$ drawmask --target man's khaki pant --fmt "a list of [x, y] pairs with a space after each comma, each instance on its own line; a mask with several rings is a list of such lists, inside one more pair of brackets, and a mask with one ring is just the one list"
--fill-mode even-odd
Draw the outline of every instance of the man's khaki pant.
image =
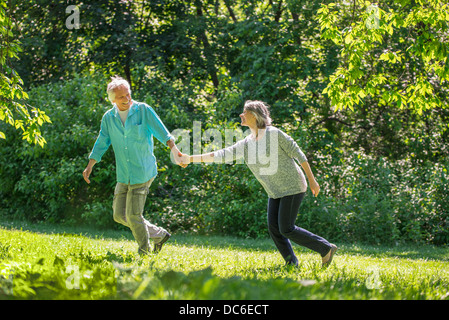
[[113, 217], [115, 221], [131, 229], [133, 235], [138, 244], [140, 254], [147, 254], [150, 252], [149, 243], [149, 239], [153, 240], [156, 245], [158, 243], [163, 239], [167, 232], [167, 231], [148, 222], [143, 216], [143, 212], [150, 185], [153, 182], [154, 178], [145, 183], [132, 185], [120, 183], [117, 183], [114, 194], [113, 207]]

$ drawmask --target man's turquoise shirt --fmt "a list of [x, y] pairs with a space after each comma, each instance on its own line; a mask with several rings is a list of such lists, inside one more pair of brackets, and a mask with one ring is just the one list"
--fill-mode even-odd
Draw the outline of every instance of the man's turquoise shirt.
[[112, 143], [115, 155], [116, 165], [117, 182], [128, 184], [138, 184], [146, 182], [157, 175], [157, 168], [156, 159], [153, 153], [153, 136], [166, 146], [167, 140], [174, 139], [153, 109], [146, 104], [133, 101], [124, 126], [122, 123], [116, 105], [105, 113], [102, 118], [100, 131], [89, 158], [100, 162], [102, 157]]

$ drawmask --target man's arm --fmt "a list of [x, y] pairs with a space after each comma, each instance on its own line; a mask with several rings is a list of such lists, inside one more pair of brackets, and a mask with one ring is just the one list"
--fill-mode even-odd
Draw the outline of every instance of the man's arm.
[[189, 162], [198, 163], [202, 163], [200, 162], [207, 163], [214, 162], [214, 152], [213, 152], [205, 154], [189, 156]]
[[93, 147], [92, 151], [89, 156], [89, 161], [87, 166], [83, 172], [83, 176], [86, 182], [90, 183], [89, 177], [92, 171], [93, 166], [98, 162], [100, 162], [103, 155], [111, 144], [107, 122], [107, 112], [103, 116], [100, 127], [100, 131], [96, 141]]

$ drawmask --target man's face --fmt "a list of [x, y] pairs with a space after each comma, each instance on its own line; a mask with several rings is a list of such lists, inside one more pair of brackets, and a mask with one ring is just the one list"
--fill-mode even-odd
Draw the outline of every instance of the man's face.
[[130, 93], [127, 87], [123, 86], [120, 86], [114, 90], [115, 96], [115, 100], [113, 101], [117, 106], [120, 111], [124, 111], [128, 109], [129, 109], [132, 104], [132, 101]]

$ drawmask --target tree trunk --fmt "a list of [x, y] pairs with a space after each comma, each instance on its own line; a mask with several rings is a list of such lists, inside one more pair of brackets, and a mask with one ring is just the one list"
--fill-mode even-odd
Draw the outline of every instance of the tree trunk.
[[[217, 89], [219, 85], [219, 82], [216, 69], [215, 66], [215, 59], [211, 50], [209, 42], [206, 34], [204, 29], [200, 31], [199, 38], [203, 44], [205, 57], [206, 57], [206, 68], [210, 76], [214, 86]], [[203, 20], [204, 16], [203, 17], [202, 6], [201, 1], [197, 0], [196, 2], [195, 0], [197, 16], [201, 20]]]

